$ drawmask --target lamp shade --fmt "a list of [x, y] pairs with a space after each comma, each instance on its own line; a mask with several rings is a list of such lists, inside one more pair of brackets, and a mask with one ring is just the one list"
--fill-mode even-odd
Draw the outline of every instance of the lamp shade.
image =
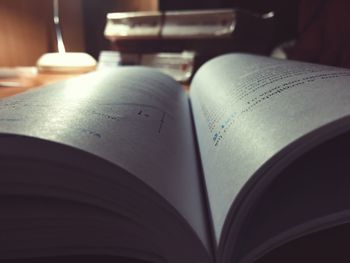
[[63, 40], [60, 24], [59, 5], [59, 0], [53, 0], [53, 22], [55, 26], [55, 33], [57, 42], [57, 46], [58, 52], [52, 53], [47, 53], [41, 56], [37, 62], [37, 67], [40, 72], [61, 73], [82, 73], [91, 71], [96, 68], [96, 60], [90, 55], [86, 53], [80, 52], [66, 52], [65, 46]]

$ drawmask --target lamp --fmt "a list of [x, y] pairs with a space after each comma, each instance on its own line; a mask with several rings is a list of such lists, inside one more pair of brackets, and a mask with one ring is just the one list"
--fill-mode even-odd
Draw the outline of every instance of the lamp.
[[55, 27], [55, 32], [57, 44], [57, 48], [58, 52], [51, 53], [47, 53], [41, 56], [37, 62], [37, 67], [40, 72], [68, 73], [82, 73], [91, 71], [96, 68], [96, 60], [90, 55], [86, 53], [80, 52], [66, 52], [61, 31], [60, 23], [59, 8], [59, 4], [58, 0], [53, 0], [53, 20]]

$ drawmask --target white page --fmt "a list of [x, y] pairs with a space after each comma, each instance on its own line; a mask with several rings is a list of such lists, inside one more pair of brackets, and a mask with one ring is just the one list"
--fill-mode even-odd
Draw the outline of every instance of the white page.
[[[231, 54], [214, 59], [201, 68], [194, 79], [190, 94], [204, 172], [214, 226], [214, 230], [217, 242], [221, 241], [223, 246], [227, 245], [229, 234], [228, 228], [230, 223], [237, 224], [229, 231], [238, 230], [242, 218], [230, 218], [233, 214], [230, 207], [242, 204], [234, 202], [242, 189], [257, 172], [272, 158], [277, 159], [282, 155], [276, 155], [293, 142], [331, 122], [339, 120], [350, 114], [349, 98], [350, 92], [348, 85], [350, 78], [350, 70], [323, 66], [272, 59], [250, 55], [236, 54]], [[344, 129], [335, 125], [330, 128], [317, 130], [319, 137], [312, 142], [316, 144], [327, 137], [338, 129]], [[225, 255], [223, 262], [230, 262], [230, 256]], [[233, 247], [228, 247], [226, 253], [232, 252]], [[347, 125], [345, 129], [349, 128], [349, 121], [343, 120]], [[301, 154], [302, 149], [298, 150], [295, 155]], [[227, 225], [223, 225], [228, 216]]]
[[123, 168], [146, 183], [169, 202], [187, 221], [203, 244], [209, 255], [209, 242], [202, 191], [199, 175], [194, 137], [189, 109], [188, 97], [182, 89], [180, 85], [170, 78], [153, 70], [142, 68], [121, 68], [123, 69], [101, 71], [47, 87], [0, 101], [0, 134], [15, 134], [35, 137], [68, 145], [98, 156]]

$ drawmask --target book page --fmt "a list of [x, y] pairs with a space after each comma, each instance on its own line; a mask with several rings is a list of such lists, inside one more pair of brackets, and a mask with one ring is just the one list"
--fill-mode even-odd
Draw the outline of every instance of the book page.
[[70, 146], [100, 157], [124, 169], [137, 177], [153, 189], [168, 202], [187, 222], [209, 253], [209, 240], [206, 219], [206, 212], [202, 198], [202, 191], [194, 136], [188, 98], [181, 86], [169, 77], [150, 69], [142, 68], [130, 68], [126, 67], [114, 70], [105, 70], [87, 75], [16, 96], [0, 101], [0, 133], [38, 138]]
[[[261, 195], [241, 227], [238, 238], [239, 242], [236, 247], [236, 262], [251, 262], [282, 245], [302, 237], [307, 240], [311, 234], [327, 229], [331, 229], [350, 221], [350, 194], [349, 190], [350, 182], [349, 173], [350, 133], [347, 132], [318, 145], [299, 157], [284, 169], [278, 175]], [[340, 239], [336, 235], [326, 242], [338, 246]], [[311, 247], [316, 244], [310, 243], [304, 247]], [[304, 255], [311, 256], [311, 251]], [[288, 261], [287, 258], [281, 262]], [[286, 258], [290, 256], [285, 254]]]
[[[306, 148], [310, 147], [305, 145], [315, 144], [331, 134], [346, 130], [349, 124], [346, 120], [340, 122], [345, 128], [338, 124], [332, 125], [326, 129], [320, 128], [343, 119], [350, 114], [349, 102], [350, 92], [348, 85], [350, 78], [350, 70], [290, 61], [279, 60], [250, 55], [238, 54], [232, 54], [219, 57], [209, 62], [202, 67], [194, 78], [190, 94], [201, 156], [216, 240], [224, 246], [226, 241], [230, 238], [228, 232], [237, 231], [243, 220], [240, 216], [244, 214], [243, 210], [249, 208], [249, 204], [244, 204], [244, 209], [237, 209], [248, 195], [248, 190], [257, 189], [258, 174], [266, 173], [270, 166], [277, 162], [282, 168], [288, 158], [283, 159], [281, 152], [285, 155], [284, 150], [300, 139], [299, 144]], [[316, 131], [317, 136], [311, 137], [310, 141], [302, 140], [305, 136]], [[292, 152], [296, 156], [306, 149], [300, 149]], [[225, 258], [224, 262], [230, 262], [231, 258]]]

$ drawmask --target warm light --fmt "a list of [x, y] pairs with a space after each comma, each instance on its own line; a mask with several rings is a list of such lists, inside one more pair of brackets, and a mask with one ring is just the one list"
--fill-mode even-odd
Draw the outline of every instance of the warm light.
[[54, 15], [53, 20], [55, 27], [58, 53], [47, 53], [40, 57], [37, 63], [37, 67], [40, 72], [59, 73], [83, 73], [91, 71], [96, 68], [96, 61], [93, 57], [86, 53], [78, 52], [66, 52], [64, 44], [60, 27], [59, 9], [59, 5], [58, 0], [53, 0], [53, 13]]
[[40, 57], [37, 63], [37, 67], [40, 72], [45, 72], [66, 73], [83, 73], [95, 70], [96, 66], [96, 61], [93, 57], [86, 53], [76, 52], [67, 52], [65, 53], [47, 53]]

